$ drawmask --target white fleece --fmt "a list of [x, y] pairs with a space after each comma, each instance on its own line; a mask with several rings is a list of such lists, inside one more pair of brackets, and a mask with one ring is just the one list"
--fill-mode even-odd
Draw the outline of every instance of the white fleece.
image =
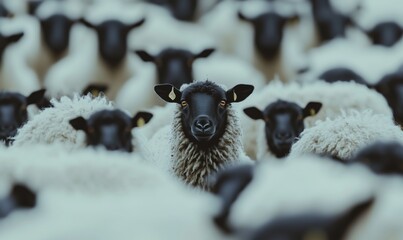
[[[320, 102], [323, 104], [318, 114], [312, 117], [308, 117], [304, 120], [305, 128], [310, 128], [318, 120], [323, 120], [327, 118], [333, 119], [338, 116], [344, 111], [352, 110], [363, 111], [370, 109], [377, 114], [383, 114], [392, 119], [393, 117], [392, 112], [383, 96], [374, 91], [362, 85], [351, 82], [339, 82], [331, 84], [323, 81], [318, 81], [308, 84], [296, 84], [298, 83], [284, 84], [278, 81], [271, 83], [264, 88], [241, 103], [236, 107], [241, 110], [245, 108], [254, 106], [263, 111], [267, 105], [280, 99], [286, 101], [294, 102], [303, 108], [308, 103], [312, 101]], [[257, 121], [251, 119], [243, 113], [241, 115], [241, 125], [245, 133], [249, 133], [243, 135], [243, 141], [247, 154], [253, 158], [260, 158], [268, 152], [264, 130], [264, 124], [262, 120]]]
[[352, 157], [359, 149], [378, 141], [397, 141], [403, 143], [403, 133], [398, 125], [396, 125], [391, 117], [379, 114], [375, 114], [369, 111], [361, 112], [353, 111], [341, 114], [338, 118], [332, 119], [327, 119], [322, 121], [318, 121], [315, 126], [307, 129], [302, 132], [300, 138], [292, 147], [290, 155], [296, 157], [302, 154], [310, 153], [331, 155], [346, 160]]

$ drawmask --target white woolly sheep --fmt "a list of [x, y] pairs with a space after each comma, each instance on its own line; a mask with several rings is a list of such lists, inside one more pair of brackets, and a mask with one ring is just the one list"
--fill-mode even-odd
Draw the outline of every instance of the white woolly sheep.
[[[231, 1], [223, 1], [210, 12], [203, 16], [200, 22], [213, 36], [216, 36], [220, 50], [240, 57], [255, 65], [265, 76], [267, 81], [271, 80], [276, 74], [280, 74], [282, 80], [286, 80], [292, 76], [286, 76], [294, 73], [297, 69], [303, 67], [304, 63], [302, 55], [312, 44], [313, 29], [304, 16], [308, 16], [307, 11], [310, 12], [305, 3], [294, 3], [290, 4], [279, 1], [275, 2], [271, 1], [247, 1], [243, 2]], [[301, 16], [301, 22], [297, 24], [291, 22]]]
[[243, 161], [247, 162], [250, 160], [244, 155], [241, 139], [241, 131], [237, 114], [233, 109], [231, 103], [242, 101], [250, 95], [253, 90], [253, 86], [249, 85], [238, 85], [226, 91], [222, 88], [211, 82], [207, 81], [205, 82], [196, 82], [189, 85], [184, 85], [181, 91], [175, 88], [171, 85], [156, 85], [155, 90], [160, 97], [165, 101], [179, 104], [174, 111], [174, 118], [170, 126], [160, 129], [148, 143], [148, 147], [153, 157], [150, 158], [156, 166], [168, 171], [186, 183], [193, 186], [207, 189], [206, 181], [206, 177], [213, 172], [219, 170], [227, 165], [236, 164]]
[[123, 5], [122, 3], [110, 2], [94, 4], [86, 13], [85, 18], [81, 22], [87, 27], [77, 26], [77, 31], [80, 31], [82, 39], [80, 43], [71, 52], [66, 58], [54, 65], [45, 78], [45, 85], [49, 92], [49, 95], [57, 98], [66, 95], [70, 96], [76, 92], [81, 92], [88, 84], [103, 84], [109, 87], [106, 93], [109, 99], [114, 99], [124, 82], [132, 76], [140, 67], [142, 63], [128, 53], [128, 42], [129, 35], [136, 31], [134, 29], [141, 26], [145, 21], [142, 11], [141, 5]]
[[302, 132], [300, 139], [292, 146], [290, 155], [295, 157], [305, 153], [319, 154], [328, 155], [343, 160], [348, 161], [359, 149], [364, 147], [377, 141], [394, 141], [403, 142], [403, 133], [398, 125], [397, 127], [391, 117], [379, 114], [374, 114], [370, 111], [360, 112], [354, 111], [343, 114], [335, 119], [328, 119], [316, 122], [316, 125]]
[[[374, 90], [369, 89], [365, 86], [352, 82], [338, 82], [333, 84], [321, 81], [317, 81], [313, 83], [300, 85], [296, 83], [288, 84], [283, 84], [280, 82], [275, 82], [271, 83], [255, 95], [240, 104], [236, 107], [241, 110], [248, 107], [256, 107], [262, 111], [268, 104], [281, 100], [293, 102], [302, 107], [306, 106], [310, 102], [318, 102], [323, 105], [317, 115], [305, 119], [305, 127], [309, 128], [313, 125], [315, 121], [328, 118], [332, 119], [340, 115], [342, 111], [352, 109], [350, 110], [364, 111], [370, 109], [375, 113], [386, 115], [392, 119], [392, 112], [384, 98]], [[246, 134], [243, 135], [243, 141], [247, 155], [255, 159], [259, 159], [268, 152], [265, 138], [264, 125], [264, 121], [254, 121], [250, 119], [245, 114], [241, 114], [241, 122], [243, 130]]]
[[[186, 188], [167, 175], [144, 163], [144, 160], [136, 155], [87, 149], [71, 152], [61, 145], [51, 146], [26, 146], [22, 148], [16, 147], [1, 151], [0, 163], [2, 167], [0, 171], [0, 196], [4, 196], [11, 184], [17, 182], [26, 185], [37, 193], [37, 206], [29, 211], [17, 211], [7, 218], [2, 220], [2, 231], [0, 238], [33, 239], [44, 239], [56, 237], [62, 239], [78, 236], [100, 239], [108, 239], [115, 237], [122, 239], [137, 237], [144, 239], [206, 239], [227, 239], [213, 224], [211, 220], [218, 207], [218, 200], [206, 194], [192, 191]], [[26, 228], [23, 233], [15, 227], [16, 222], [23, 221]], [[41, 228], [45, 225], [49, 226], [43, 231], [36, 231]], [[70, 217], [77, 219], [72, 222]], [[76, 218], [77, 213], [82, 217]], [[28, 159], [26, 155], [34, 157]], [[156, 226], [160, 231], [155, 231]], [[176, 223], [171, 222], [174, 218]]]
[[[403, 209], [398, 199], [402, 197], [403, 191], [401, 190], [402, 182], [400, 178], [378, 178], [363, 167], [357, 166], [345, 166], [327, 159], [310, 156], [299, 156], [295, 158], [290, 158], [283, 162], [269, 162], [258, 165], [253, 174], [253, 178], [246, 188], [240, 192], [236, 200], [232, 205], [227, 224], [234, 231], [252, 230], [266, 228], [268, 234], [266, 238], [255, 238], [259, 239], [270, 239], [270, 225], [272, 226], [271, 230], [279, 230], [271, 233], [287, 236], [292, 232], [306, 236], [325, 236], [329, 239], [341, 239], [345, 240], [356, 239], [368, 239], [372, 240], [389, 238], [392, 232], [395, 239], [399, 239], [403, 236], [401, 216]], [[327, 217], [337, 219], [346, 213], [346, 208], [350, 217], [343, 222], [335, 221], [331, 222], [329, 226], [313, 226], [319, 219], [323, 225]], [[343, 227], [337, 230], [338, 236], [333, 232], [328, 232], [329, 227]], [[230, 181], [236, 180], [237, 176], [226, 177]], [[281, 226], [288, 230], [285, 234]], [[283, 222], [277, 222], [282, 219], [289, 221]], [[359, 211], [356, 207], [363, 206]], [[355, 212], [348, 212], [356, 208]], [[288, 228], [282, 224], [289, 224]], [[272, 225], [276, 223], [280, 225]]]

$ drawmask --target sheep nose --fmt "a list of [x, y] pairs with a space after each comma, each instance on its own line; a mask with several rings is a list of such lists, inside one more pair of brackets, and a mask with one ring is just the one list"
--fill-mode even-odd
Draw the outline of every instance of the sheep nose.
[[275, 135], [276, 138], [280, 140], [289, 140], [292, 136], [293, 135], [289, 132], [283, 131], [281, 132], [277, 132]]
[[120, 148], [117, 144], [114, 144], [110, 145], [105, 145], [105, 148], [108, 150], [113, 151], [121, 149]]
[[205, 132], [209, 131], [212, 127], [212, 121], [206, 116], [200, 116], [199, 119], [198, 117], [194, 123], [195, 128], [201, 132]]

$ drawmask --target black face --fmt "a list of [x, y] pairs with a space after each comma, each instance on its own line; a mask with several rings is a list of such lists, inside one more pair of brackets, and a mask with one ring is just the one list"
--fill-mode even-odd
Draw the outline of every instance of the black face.
[[279, 52], [282, 43], [283, 33], [284, 27], [288, 20], [295, 18], [296, 17], [292, 17], [286, 18], [275, 13], [270, 12], [266, 13], [254, 18], [248, 18], [239, 12], [238, 17], [242, 20], [250, 22], [253, 26], [254, 30], [254, 41], [255, 47], [261, 56], [268, 60], [271, 60], [277, 56]]
[[11, 16], [12, 15], [4, 5], [1, 1], [0, 4], [0, 18], [6, 18]]
[[42, 100], [45, 92], [45, 90], [39, 90], [26, 97], [18, 93], [10, 92], [1, 92], [0, 95], [0, 140], [5, 142], [7, 145], [12, 142], [11, 138], [15, 136], [18, 129], [26, 123], [28, 119], [27, 107], [31, 104], [35, 104]]
[[152, 114], [145, 112], [139, 112], [134, 118], [130, 118], [127, 114], [119, 110], [103, 110], [95, 113], [87, 120], [81, 117], [70, 120], [70, 124], [77, 130], [81, 130], [86, 133], [87, 145], [92, 146], [103, 146], [108, 150], [112, 151], [117, 150], [129, 152], [133, 152], [132, 137], [131, 129], [145, 124], [152, 118]]
[[127, 50], [127, 37], [131, 30], [142, 25], [145, 21], [145, 18], [132, 24], [125, 24], [117, 20], [109, 20], [105, 21], [98, 25], [91, 24], [85, 20], [81, 20], [82, 23], [88, 27], [93, 29], [97, 32], [98, 38], [99, 51], [102, 58], [108, 66], [112, 67], [116, 67], [121, 64], [126, 56]]
[[44, 19], [40, 19], [42, 34], [44, 41], [46, 45], [55, 55], [59, 55], [63, 53], [67, 50], [69, 44], [70, 32], [71, 28], [75, 21], [70, 19], [66, 16], [60, 14], [56, 14]]
[[36, 195], [32, 190], [25, 186], [20, 184], [15, 184], [12, 188], [9, 194], [10, 195], [3, 199], [0, 199], [0, 219], [3, 218], [7, 217], [10, 213], [17, 209], [27, 209], [35, 207], [37, 199]]
[[23, 37], [24, 33], [21, 32], [10, 35], [2, 35], [4, 34], [0, 33], [0, 64], [2, 61], [2, 59], [4, 52], [7, 47], [8, 46], [12, 44], [17, 42]]
[[186, 21], [192, 21], [194, 20], [197, 6], [198, 0], [149, 0], [149, 2], [160, 5], [164, 6], [170, 10], [175, 18], [179, 20]]
[[403, 72], [398, 72], [387, 75], [381, 79], [377, 85], [376, 83], [375, 89], [385, 97], [394, 114], [394, 118], [397, 123], [401, 125], [403, 124]]
[[184, 84], [193, 82], [193, 63], [196, 59], [201, 58], [205, 58], [211, 55], [214, 51], [214, 49], [206, 49], [198, 54], [194, 54], [187, 50], [175, 49], [169, 48], [160, 52], [157, 56], [153, 56], [148, 53], [144, 51], [136, 51], [136, 53], [143, 61], [148, 62], [153, 62], [157, 68], [158, 76], [158, 80], [159, 84], [171, 84], [176, 88], [180, 88]]
[[232, 204], [233, 204], [241, 193], [248, 185], [252, 181], [253, 175], [253, 170], [254, 170], [252, 165], [245, 165], [241, 166], [232, 167], [223, 170], [219, 172], [214, 176], [210, 180], [210, 187], [212, 192], [220, 198], [222, 202], [222, 206], [220, 212], [214, 217], [214, 221], [217, 226], [222, 230], [227, 233], [233, 231], [228, 224], [228, 218]]
[[372, 30], [368, 32], [368, 35], [371, 39], [374, 44], [378, 45], [382, 45], [387, 47], [391, 47], [392, 46], [399, 41], [401, 37], [403, 32], [402, 29], [397, 23], [393, 22], [383, 22], [375, 26]]
[[355, 72], [347, 68], [335, 68], [326, 71], [319, 76], [318, 78], [327, 82], [332, 83], [340, 81], [347, 82], [353, 81], [360, 84], [365, 85], [367, 85], [367, 82], [359, 75]]
[[370, 168], [374, 172], [380, 174], [396, 174], [403, 175], [403, 147], [401, 144], [394, 142], [378, 142], [367, 147], [358, 152], [356, 156], [351, 161], [361, 163], [365, 165]]
[[269, 222], [256, 231], [256, 232], [251, 239], [256, 240], [304, 240], [308, 239], [323, 240], [337, 240], [344, 239], [351, 225], [365, 212], [372, 206], [373, 199], [370, 199], [356, 205], [346, 211], [346, 212], [339, 215], [321, 215], [313, 213], [309, 213], [300, 215], [285, 217], [281, 217]]
[[279, 100], [267, 106], [263, 112], [254, 107], [244, 109], [245, 114], [251, 118], [256, 120], [260, 119], [265, 121], [265, 126], [266, 140], [270, 151], [280, 158], [288, 155], [291, 149], [292, 144], [296, 141], [296, 139], [304, 129], [304, 123], [303, 121], [306, 117], [316, 115], [320, 109], [322, 105], [321, 103], [313, 102], [308, 103], [306, 107], [302, 108], [295, 103]]
[[351, 18], [335, 11], [330, 4], [329, 0], [311, 0], [312, 3], [314, 19], [317, 26], [321, 41], [328, 41], [340, 37], [344, 37], [347, 27], [352, 23]]
[[240, 84], [225, 92], [221, 87], [211, 82], [207, 81], [205, 82], [198, 82], [189, 86], [182, 92], [177, 89], [173, 86], [168, 84], [164, 84], [158, 85], [154, 88], [157, 94], [164, 100], [168, 102], [174, 102], [181, 105], [183, 130], [187, 138], [202, 147], [208, 147], [215, 143], [222, 135], [224, 133], [227, 122], [227, 108], [231, 102], [241, 102], [253, 92], [253, 86]]

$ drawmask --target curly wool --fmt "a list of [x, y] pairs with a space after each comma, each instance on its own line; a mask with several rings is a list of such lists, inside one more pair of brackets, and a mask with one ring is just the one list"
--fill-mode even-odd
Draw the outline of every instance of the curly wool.
[[390, 117], [379, 114], [374, 114], [369, 111], [361, 112], [353, 111], [348, 113], [344, 113], [339, 117], [333, 120], [329, 119], [317, 122], [316, 126], [305, 130], [301, 135], [300, 139], [294, 144], [291, 150], [290, 156], [298, 156], [302, 154], [310, 153], [333, 156], [344, 160], [348, 160], [360, 149], [376, 141], [398, 141], [403, 143], [403, 133], [400, 128], [396, 125]]
[[73, 129], [68, 121], [79, 116], [87, 118], [93, 113], [99, 110], [108, 109], [113, 109], [112, 102], [108, 101], [105, 97], [98, 97], [94, 98], [90, 95], [84, 96], [75, 95], [71, 98], [67, 97], [63, 97], [58, 101], [52, 98], [51, 102], [54, 107], [45, 109], [37, 115], [19, 130], [15, 138], [14, 145], [19, 146], [38, 144], [63, 143], [70, 148], [75, 148], [85, 146], [85, 139], [84, 134]]
[[188, 184], [202, 188], [207, 190], [206, 177], [212, 173], [221, 169], [228, 165], [240, 162], [240, 157], [243, 152], [243, 147], [241, 139], [241, 130], [238, 117], [232, 107], [228, 105], [227, 112], [227, 122], [224, 134], [219, 140], [218, 143], [208, 148], [201, 148], [195, 143], [190, 141], [185, 135], [182, 123], [181, 112], [180, 107], [177, 108], [172, 125], [172, 137], [171, 141], [174, 174]]

